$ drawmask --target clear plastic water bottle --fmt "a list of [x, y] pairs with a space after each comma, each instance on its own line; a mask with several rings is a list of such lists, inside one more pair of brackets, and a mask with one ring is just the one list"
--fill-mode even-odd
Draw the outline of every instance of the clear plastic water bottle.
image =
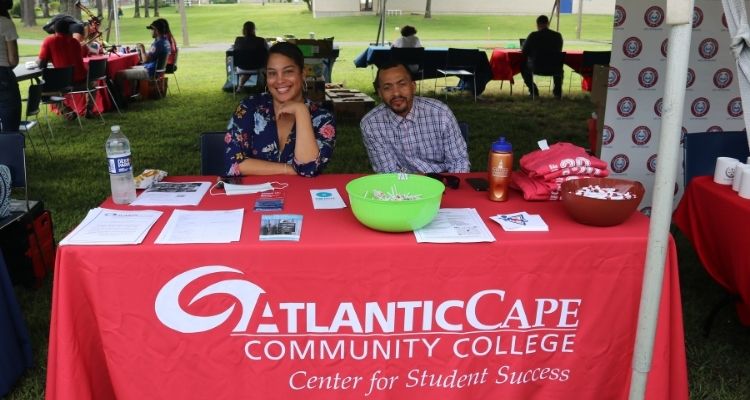
[[118, 125], [111, 126], [111, 133], [106, 142], [105, 147], [107, 155], [108, 166], [111, 184], [111, 189], [113, 202], [117, 204], [129, 204], [135, 200], [136, 195], [132, 169], [130, 144]]

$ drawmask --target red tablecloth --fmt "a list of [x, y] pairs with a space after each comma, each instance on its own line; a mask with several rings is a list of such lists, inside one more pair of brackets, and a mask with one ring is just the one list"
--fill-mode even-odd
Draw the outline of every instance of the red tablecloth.
[[[107, 71], [108, 78], [114, 80], [115, 75], [118, 71], [130, 68], [138, 63], [139, 59], [137, 53], [117, 54], [110, 54], [84, 58], [84, 66], [88, 69], [89, 60], [94, 59], [108, 58]], [[69, 108], [74, 109], [80, 115], [84, 115], [86, 112], [85, 104], [87, 95], [83, 94], [72, 94], [66, 95], [65, 103]], [[95, 110], [102, 110], [105, 112], [114, 109], [112, 101], [105, 89], [98, 89], [96, 97], [96, 106]]]
[[[606, 228], [586, 227], [571, 221], [558, 202], [524, 202], [515, 192], [509, 202], [495, 204], [463, 182], [461, 190], [447, 190], [441, 207], [475, 207], [498, 241], [472, 244], [417, 244], [412, 233], [391, 234], [372, 231], [357, 223], [350, 210], [312, 210], [309, 188], [336, 188], [345, 198], [350, 175], [326, 175], [313, 179], [294, 177], [247, 178], [247, 182], [288, 181], [284, 212], [304, 214], [301, 242], [259, 242], [260, 213], [250, 211], [256, 196], [206, 196], [197, 210], [245, 208], [241, 242], [221, 245], [154, 245], [154, 241], [171, 213], [168, 208], [140, 246], [61, 246], [58, 250], [53, 297], [46, 395], [48, 399], [183, 399], [187, 398], [306, 399], [623, 399], [627, 397], [649, 221], [639, 213], [621, 226]], [[649, 399], [687, 399], [687, 382], [679, 286], [674, 246], [670, 241], [653, 360], [647, 391]], [[506, 233], [488, 216], [521, 210], [541, 214], [551, 228], [549, 233]]]
[[750, 236], [750, 200], [741, 198], [730, 187], [714, 183], [711, 176], [702, 176], [692, 179], [673, 215], [673, 221], [692, 243], [705, 269], [714, 279], [731, 293], [739, 295], [740, 299], [736, 306], [737, 312], [743, 325], [750, 325], [750, 248], [747, 243]]
[[[507, 80], [514, 84], [514, 75], [521, 73], [521, 65], [527, 59], [520, 49], [494, 49], [490, 61], [490, 65], [492, 72], [493, 80]], [[592, 71], [584, 71], [582, 66], [583, 56], [583, 51], [577, 50], [566, 50], [566, 54], [564, 63], [582, 76], [582, 90], [587, 91], [591, 90]]]

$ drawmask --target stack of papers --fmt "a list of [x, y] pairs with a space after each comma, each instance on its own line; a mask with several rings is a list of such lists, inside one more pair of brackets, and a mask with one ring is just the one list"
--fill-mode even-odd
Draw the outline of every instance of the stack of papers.
[[155, 241], [158, 244], [210, 243], [225, 243], [236, 242], [240, 240], [244, 209], [236, 209], [234, 210], [200, 211], [174, 210], [167, 223]]
[[101, 208], [96, 208], [91, 210], [80, 224], [66, 237], [61, 241], [59, 245], [125, 245], [141, 243], [150, 229], [162, 214], [162, 212], [153, 210], [131, 211], [114, 210]]
[[502, 226], [505, 231], [522, 232], [537, 231], [549, 231], [548, 225], [544, 221], [539, 214], [529, 214], [524, 211], [508, 214], [500, 214], [489, 218], [496, 222], [497, 222]]
[[432, 222], [426, 226], [414, 232], [418, 243], [428, 242], [435, 243], [462, 243], [485, 242], [494, 242], [495, 239], [475, 209], [471, 208], [447, 208], [438, 210], [438, 214]]
[[331, 189], [311, 189], [310, 191], [313, 203], [314, 209], [339, 209], [347, 207], [336, 188]]
[[152, 184], [149, 188], [138, 196], [130, 205], [134, 206], [197, 206], [211, 185], [209, 182], [157, 182]]

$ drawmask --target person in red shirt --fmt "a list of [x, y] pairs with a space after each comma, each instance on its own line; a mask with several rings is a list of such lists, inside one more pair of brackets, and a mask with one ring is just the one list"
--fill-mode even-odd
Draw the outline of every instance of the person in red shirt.
[[[43, 40], [37, 62], [40, 68], [46, 68], [50, 62], [57, 68], [71, 66], [73, 67], [73, 80], [74, 90], [86, 90], [88, 86], [87, 77], [87, 71], [83, 62], [84, 52], [88, 52], [86, 48], [82, 48], [80, 42], [73, 37], [70, 32], [71, 21], [60, 19], [55, 23], [54, 27], [55, 33], [47, 37]], [[87, 117], [93, 116], [93, 112], [94, 102], [87, 99]], [[64, 114], [68, 114], [70, 110], [63, 110]]]

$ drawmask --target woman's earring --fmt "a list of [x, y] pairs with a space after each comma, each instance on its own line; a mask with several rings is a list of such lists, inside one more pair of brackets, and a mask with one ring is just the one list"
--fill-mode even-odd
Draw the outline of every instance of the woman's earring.
[[266, 84], [265, 86], [265, 92], [263, 93], [268, 93], [268, 88]]

